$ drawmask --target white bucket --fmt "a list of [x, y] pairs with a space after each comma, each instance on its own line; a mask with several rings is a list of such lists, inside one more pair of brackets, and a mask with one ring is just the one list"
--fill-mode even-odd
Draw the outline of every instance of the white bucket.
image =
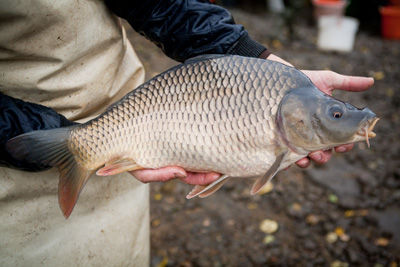
[[267, 0], [268, 8], [269, 11], [273, 13], [283, 13], [285, 8], [283, 1], [284, 0]]
[[348, 17], [326, 16], [321, 16], [318, 20], [318, 48], [322, 50], [326, 50], [344, 52], [348, 52], [352, 51], [354, 43], [355, 36], [358, 28], [359, 23], [357, 19]]

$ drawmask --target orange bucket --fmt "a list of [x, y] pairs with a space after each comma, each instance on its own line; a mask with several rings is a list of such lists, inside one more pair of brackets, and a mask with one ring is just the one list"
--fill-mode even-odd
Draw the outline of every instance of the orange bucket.
[[386, 39], [395, 39], [399, 40], [400, 38], [400, 7], [396, 6], [388, 6], [380, 8], [381, 18], [381, 30], [382, 36]]
[[312, 1], [314, 8], [314, 14], [315, 18], [319, 18], [319, 17], [327, 15], [336, 16], [343, 16], [346, 3], [346, 1], [342, 0], [312, 0]]

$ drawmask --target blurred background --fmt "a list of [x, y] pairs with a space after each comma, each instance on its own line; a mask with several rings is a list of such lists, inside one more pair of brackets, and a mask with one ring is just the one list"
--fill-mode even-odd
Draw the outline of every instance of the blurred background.
[[[358, 143], [353, 151], [343, 154], [334, 154], [331, 160], [323, 166], [313, 165], [306, 169], [294, 167], [279, 173], [270, 186], [264, 188], [262, 194], [251, 196], [249, 190], [252, 181], [240, 180], [231, 181], [215, 194], [205, 199], [186, 200], [185, 196], [191, 190], [191, 186], [175, 181], [151, 184], [151, 240], [152, 266], [330, 266], [334, 267], [349, 266], [399, 266], [400, 254], [400, 43], [400, 0], [360, 0], [340, 1], [330, 0], [226, 0], [215, 2], [230, 10], [237, 23], [244, 25], [252, 37], [266, 46], [275, 54], [287, 60], [300, 69], [326, 69], [349, 75], [371, 76], [375, 78], [375, 86], [364, 93], [335, 92], [334, 96], [360, 107], [367, 106], [378, 114], [381, 119], [376, 126], [377, 137], [371, 140], [370, 150], [365, 143]], [[128, 29], [128, 34], [146, 69], [148, 79], [176, 64], [173, 60], [168, 59], [157, 47], [133, 31]]]

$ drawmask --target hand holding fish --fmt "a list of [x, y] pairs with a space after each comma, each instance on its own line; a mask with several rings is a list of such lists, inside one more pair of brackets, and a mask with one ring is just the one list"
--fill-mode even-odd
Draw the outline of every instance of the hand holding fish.
[[[364, 91], [371, 87], [374, 83], [374, 79], [370, 77], [366, 77], [352, 76], [342, 75], [332, 71], [322, 71], [302, 70], [303, 73], [307, 75], [317, 88], [328, 95], [332, 95], [333, 89], [342, 90], [356, 92]], [[330, 149], [325, 151], [315, 151], [311, 153], [306, 157], [296, 162], [299, 167], [306, 168], [311, 164], [310, 159], [314, 160], [316, 163], [321, 164], [326, 163], [330, 159], [332, 152]], [[349, 151], [354, 147], [354, 143], [339, 146], [334, 148], [336, 152], [342, 153]]]
[[[324, 71], [302, 70], [302, 72], [308, 76], [318, 89], [331, 96], [334, 89], [357, 92], [366, 90], [374, 84], [373, 78], [366, 77], [350, 76], [342, 75], [332, 71]], [[206, 185], [212, 183], [220, 177], [220, 174], [214, 172], [206, 173], [202, 173], [186, 172], [183, 168], [176, 166], [171, 166], [158, 169], [153, 169], [139, 170], [131, 172], [136, 178], [143, 182], [163, 182], [177, 178], [188, 184], [195, 185]], [[324, 164], [331, 158], [332, 150], [331, 149], [323, 151], [321, 150], [312, 152], [307, 156], [297, 161], [296, 164], [300, 167], [305, 168], [309, 166], [312, 160], [319, 164]], [[351, 150], [354, 146], [354, 144], [345, 144], [334, 148], [336, 152], [343, 153]], [[291, 64], [278, 57], [271, 53], [267, 59], [272, 60], [291, 66]]]
[[107, 176], [129, 171], [143, 182], [164, 181], [174, 178], [179, 178], [187, 183], [196, 185], [186, 198], [205, 197], [215, 192], [230, 178], [257, 178], [251, 190], [254, 195], [280, 171], [315, 151], [325, 150], [345, 144], [367, 140], [375, 136], [373, 129], [379, 118], [368, 108], [361, 109], [333, 98], [329, 94], [335, 88], [354, 91], [365, 90], [373, 81], [343, 76], [329, 72], [303, 72], [275, 61], [224, 55], [207, 55], [192, 59], [157, 76], [135, 89], [96, 118], [80, 125], [26, 133], [9, 140], [6, 145], [7, 150], [17, 159], [57, 167], [60, 173], [59, 188], [59, 205], [65, 217], [70, 215], [83, 187], [91, 175]]

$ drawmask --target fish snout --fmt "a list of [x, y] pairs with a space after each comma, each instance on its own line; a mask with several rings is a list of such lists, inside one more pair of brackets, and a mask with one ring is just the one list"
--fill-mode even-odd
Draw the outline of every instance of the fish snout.
[[361, 110], [364, 114], [365, 112], [365, 117], [367, 121], [371, 121], [372, 119], [377, 117], [377, 116], [373, 111], [366, 107]]

